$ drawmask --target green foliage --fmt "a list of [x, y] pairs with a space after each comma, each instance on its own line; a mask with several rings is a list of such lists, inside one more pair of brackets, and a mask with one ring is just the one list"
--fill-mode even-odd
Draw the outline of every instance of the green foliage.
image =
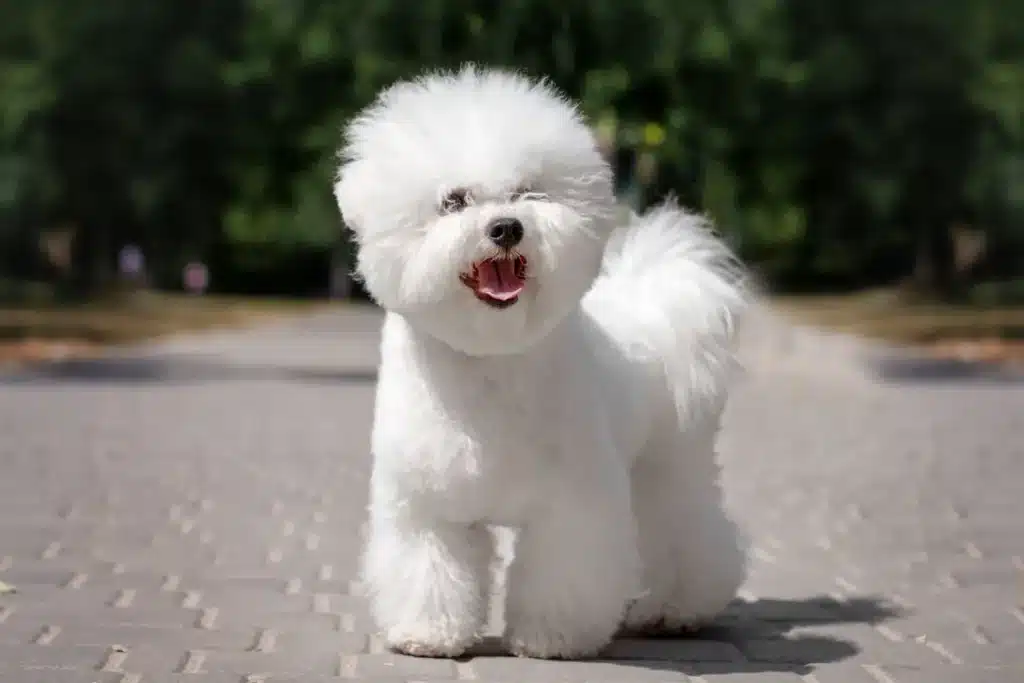
[[337, 249], [343, 238], [331, 192], [334, 156], [343, 122], [394, 79], [471, 60], [544, 74], [578, 99], [602, 136], [614, 142], [625, 191], [642, 203], [668, 191], [712, 215], [741, 251], [778, 283], [809, 286], [866, 284], [907, 275], [927, 255], [935, 287], [952, 277], [951, 225], [970, 224], [985, 231], [993, 255], [987, 267], [995, 274], [1019, 270], [1024, 244], [1024, 4], [1016, 0], [902, 2], [819, 0], [567, 0], [559, 4], [537, 0], [220, 0], [204, 3], [62, 0], [9, 0], [0, 32], [0, 269], [24, 276], [41, 233], [58, 228], [75, 228], [76, 272], [85, 285], [101, 282], [125, 241], [142, 244], [164, 282], [174, 282], [185, 259], [237, 253], [281, 254], [282, 262], [300, 252]]

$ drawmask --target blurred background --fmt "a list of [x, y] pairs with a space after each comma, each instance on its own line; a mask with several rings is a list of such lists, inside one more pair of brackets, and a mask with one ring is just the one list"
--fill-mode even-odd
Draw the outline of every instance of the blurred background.
[[383, 86], [431, 67], [453, 67], [467, 60], [545, 75], [580, 101], [617, 169], [622, 200], [640, 209], [668, 191], [711, 216], [776, 293], [779, 307], [816, 322], [974, 355], [1018, 356], [1024, 331], [1024, 2], [1013, 0], [524, 0], [3, 0], [0, 25], [0, 361], [81, 351], [95, 345], [311, 307], [363, 295], [348, 276], [354, 258], [330, 191], [342, 124]]

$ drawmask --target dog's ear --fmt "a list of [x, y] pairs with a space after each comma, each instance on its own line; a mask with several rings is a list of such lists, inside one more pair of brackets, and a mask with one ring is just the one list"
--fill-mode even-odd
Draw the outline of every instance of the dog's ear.
[[334, 195], [344, 223], [358, 236], [362, 234], [365, 216], [363, 204], [366, 200], [367, 192], [361, 181], [363, 173], [356, 162], [350, 162], [341, 166], [336, 177], [334, 188]]

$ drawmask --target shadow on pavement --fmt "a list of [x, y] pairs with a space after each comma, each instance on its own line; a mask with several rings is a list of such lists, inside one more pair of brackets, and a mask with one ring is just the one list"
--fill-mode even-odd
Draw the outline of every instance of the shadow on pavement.
[[9, 374], [0, 374], [0, 385], [29, 384], [27, 385], [82, 383], [111, 384], [190, 384], [217, 381], [292, 381], [327, 384], [374, 383], [377, 378], [376, 368], [307, 367], [283, 365], [230, 363], [215, 357], [175, 356], [119, 357], [76, 359], [40, 364], [15, 370]]
[[966, 382], [982, 384], [1011, 384], [1024, 383], [1024, 369], [1011, 367], [987, 362], [917, 356], [895, 356], [875, 358], [871, 363], [872, 372], [883, 382], [896, 383], [937, 383]]
[[[622, 680], [629, 679], [629, 668], [682, 673], [694, 676], [736, 673], [782, 672], [803, 675], [811, 673], [816, 665], [841, 661], [856, 655], [862, 650], [856, 643], [824, 633], [813, 634], [813, 627], [834, 627], [838, 625], [873, 625], [905, 614], [881, 598], [863, 597], [840, 601], [823, 596], [804, 599], [763, 599], [752, 602], [737, 601], [713, 624], [696, 632], [678, 635], [618, 638], [599, 661], [622, 668]], [[465, 658], [508, 656], [498, 639], [487, 639]]]

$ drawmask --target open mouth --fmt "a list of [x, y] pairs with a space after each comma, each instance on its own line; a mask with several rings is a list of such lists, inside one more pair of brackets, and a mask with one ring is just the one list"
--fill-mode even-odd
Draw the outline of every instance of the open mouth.
[[495, 308], [506, 308], [516, 303], [526, 284], [527, 260], [522, 255], [511, 255], [482, 260], [473, 265], [471, 273], [464, 273], [459, 277], [463, 283], [470, 288], [478, 299], [486, 304]]

